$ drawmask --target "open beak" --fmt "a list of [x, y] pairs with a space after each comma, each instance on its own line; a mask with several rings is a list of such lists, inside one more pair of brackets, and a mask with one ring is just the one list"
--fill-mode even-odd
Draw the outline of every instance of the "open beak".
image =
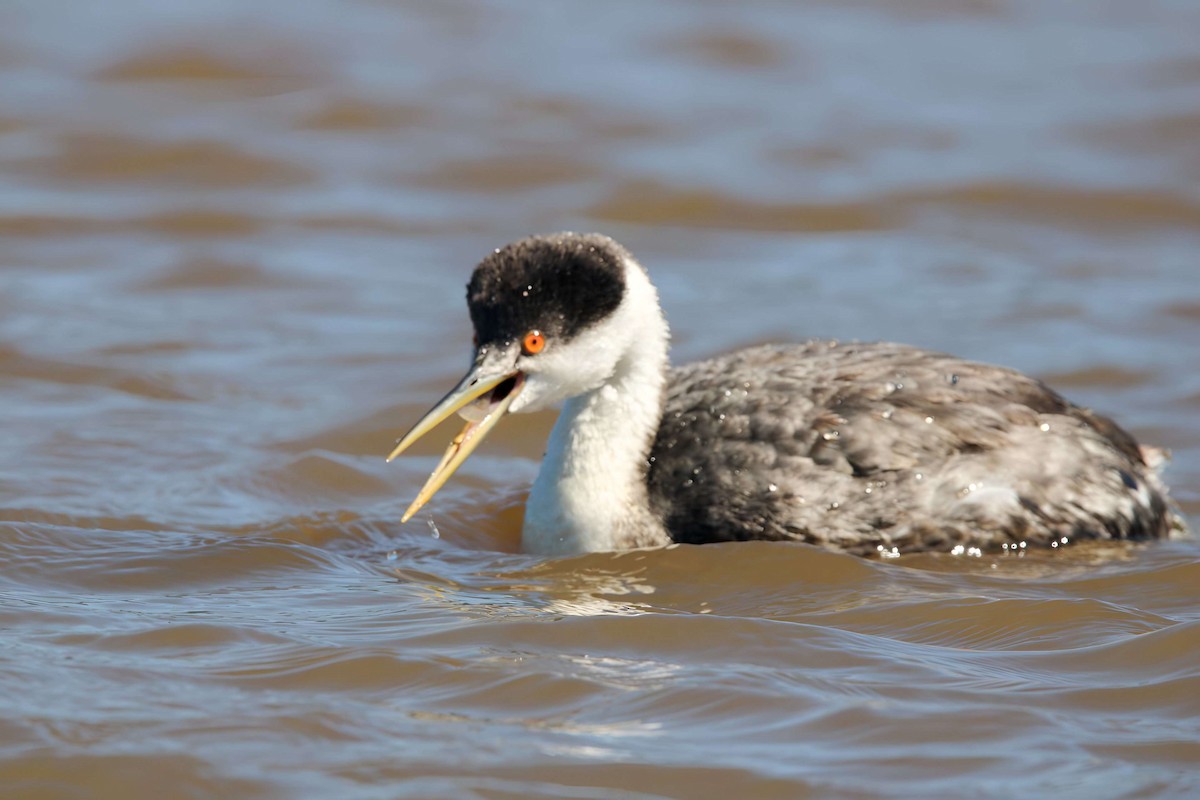
[[477, 447], [505, 413], [524, 387], [524, 374], [510, 368], [498, 367], [480, 358], [459, 384], [417, 422], [412, 429], [401, 438], [387, 458], [388, 463], [451, 415], [470, 406], [462, 415], [470, 421], [452, 441], [439, 463], [415, 499], [402, 516], [401, 522], [407, 522], [446, 482]]

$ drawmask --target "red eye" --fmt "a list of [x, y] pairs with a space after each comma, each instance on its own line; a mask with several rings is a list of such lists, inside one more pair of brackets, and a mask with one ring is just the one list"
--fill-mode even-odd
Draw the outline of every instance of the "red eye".
[[522, 344], [523, 350], [526, 355], [533, 355], [539, 353], [544, 349], [546, 342], [544, 335], [539, 330], [534, 330], [527, 333], [522, 340]]

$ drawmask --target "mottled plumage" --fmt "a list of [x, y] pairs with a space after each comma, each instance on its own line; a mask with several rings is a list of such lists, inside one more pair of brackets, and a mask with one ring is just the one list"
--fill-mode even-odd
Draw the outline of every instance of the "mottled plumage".
[[1040, 382], [1014, 371], [902, 345], [822, 342], [757, 347], [677, 368], [667, 367], [668, 335], [656, 292], [642, 268], [622, 246], [605, 236], [565, 233], [524, 239], [494, 251], [475, 268], [466, 296], [476, 335], [475, 363], [468, 375], [398, 443], [391, 458], [456, 411], [472, 421], [454, 442], [404, 519], [421, 507], [504, 414], [564, 405], [527, 504], [522, 540], [526, 549], [551, 554], [750, 539], [796, 540], [860, 554], [1047, 544], [1076, 538], [1161, 538], [1182, 525], [1156, 472], [1163, 453], [1140, 445], [1113, 421], [1071, 403]]
[[1004, 543], [1047, 544], [1061, 538], [1153, 538], [1167, 535], [1175, 522], [1162, 484], [1132, 437], [1109, 419], [1072, 404], [1040, 382], [1011, 370], [897, 344], [818, 342], [758, 347], [671, 370], [664, 414], [651, 451], [648, 478], [650, 502], [675, 541], [692, 542], [757, 539], [796, 539], [860, 554], [895, 547], [902, 552], [969, 546], [998, 547]]

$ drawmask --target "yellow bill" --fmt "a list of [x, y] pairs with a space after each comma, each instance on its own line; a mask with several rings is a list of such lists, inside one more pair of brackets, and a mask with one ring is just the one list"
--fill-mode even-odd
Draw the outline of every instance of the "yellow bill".
[[462, 415], [470, 420], [464, 429], [455, 437], [416, 498], [402, 516], [401, 521], [406, 523], [446, 482], [478, 446], [489, 432], [504, 415], [523, 387], [524, 377], [520, 372], [512, 371], [494, 372], [480, 363], [468, 373], [459, 384], [417, 422], [412, 429], [401, 438], [386, 459], [390, 462], [445, 419], [474, 403], [469, 414]]

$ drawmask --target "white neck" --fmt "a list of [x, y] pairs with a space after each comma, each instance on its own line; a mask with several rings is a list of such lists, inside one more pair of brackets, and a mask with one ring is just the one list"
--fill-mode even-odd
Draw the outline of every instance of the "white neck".
[[[611, 375], [601, 386], [567, 400], [548, 441], [548, 449], [526, 505], [522, 544], [526, 551], [547, 554], [565, 554], [614, 550], [669, 543], [664, 529], [650, 514], [646, 483], [647, 457], [661, 418], [667, 363], [668, 331], [653, 287], [638, 264], [626, 261], [626, 295], [616, 313], [601, 329], [581, 334], [579, 340], [594, 336], [611, 341], [614, 336], [626, 343]], [[581, 341], [585, 351], [589, 342]]]

